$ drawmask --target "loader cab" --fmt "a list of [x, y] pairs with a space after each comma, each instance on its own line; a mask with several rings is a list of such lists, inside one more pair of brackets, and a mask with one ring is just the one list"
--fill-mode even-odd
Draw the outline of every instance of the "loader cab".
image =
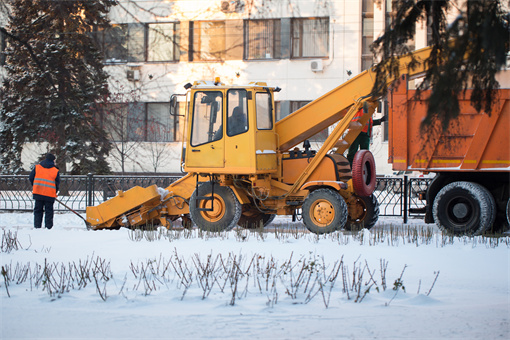
[[257, 83], [246, 86], [226, 86], [222, 84], [207, 82], [197, 82], [190, 88], [185, 163], [184, 168], [186, 172], [237, 174], [255, 174], [275, 172], [277, 168], [276, 144], [274, 113], [273, 88], [268, 88], [265, 83]]

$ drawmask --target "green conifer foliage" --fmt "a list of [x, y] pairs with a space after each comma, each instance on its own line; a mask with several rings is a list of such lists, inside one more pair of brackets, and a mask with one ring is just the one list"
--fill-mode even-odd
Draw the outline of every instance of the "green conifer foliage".
[[[372, 50], [381, 61], [375, 68], [377, 76], [373, 91], [382, 96], [386, 91], [385, 80], [388, 75], [398, 77], [399, 73], [396, 57], [410, 52], [405, 43], [414, 36], [417, 21], [424, 20], [429, 26], [432, 32], [429, 44], [433, 46], [432, 53], [426, 62], [429, 68], [417, 92], [418, 97], [420, 91], [430, 87], [432, 91], [429, 101], [427, 116], [421, 127], [429, 126], [434, 121], [440, 121], [444, 130], [451, 120], [459, 115], [459, 104], [457, 99], [468, 87], [473, 89], [471, 100], [474, 107], [479, 111], [490, 112], [494, 99], [495, 91], [499, 85], [494, 76], [504, 67], [510, 47], [510, 38], [509, 13], [502, 10], [501, 0], [473, 0], [465, 1], [460, 13], [454, 21], [448, 24], [446, 14], [456, 2], [445, 0], [399, 0], [394, 2], [395, 17], [391, 25], [382, 36], [373, 43]], [[414, 67], [412, 62], [408, 67]]]
[[108, 96], [107, 75], [103, 68], [103, 56], [94, 43], [91, 33], [94, 27], [106, 27], [110, 24], [106, 15], [115, 2], [110, 0], [88, 0], [58, 1], [36, 0], [12, 0], [8, 26], [1, 31], [7, 36], [8, 44], [6, 51], [5, 80], [2, 86], [2, 105], [0, 109], [0, 172], [5, 173], [20, 173], [26, 169], [22, 169], [21, 152], [26, 142], [47, 142], [57, 157], [57, 163], [63, 173], [106, 173], [110, 171], [105, 159], [111, 147], [106, 134], [94, 113], [94, 106]]

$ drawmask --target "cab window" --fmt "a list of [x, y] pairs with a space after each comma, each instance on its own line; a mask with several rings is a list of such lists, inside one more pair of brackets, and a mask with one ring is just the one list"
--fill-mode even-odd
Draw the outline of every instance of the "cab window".
[[247, 90], [240, 90], [234, 89], [236, 90], [229, 90], [227, 94], [227, 98], [228, 102], [227, 107], [227, 136], [234, 136], [248, 131], [248, 119]]
[[257, 128], [257, 129], [262, 130], [271, 130], [273, 127], [273, 123], [271, 106], [271, 97], [269, 93], [256, 93], [255, 99], [256, 103]]
[[192, 122], [192, 129], [190, 142], [192, 146], [196, 146], [215, 141], [221, 139], [223, 135], [222, 128], [223, 97], [221, 92], [217, 91], [211, 92], [195, 92]]

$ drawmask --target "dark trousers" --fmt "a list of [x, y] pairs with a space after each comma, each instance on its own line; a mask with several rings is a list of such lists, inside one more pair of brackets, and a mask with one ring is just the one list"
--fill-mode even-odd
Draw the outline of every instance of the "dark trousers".
[[358, 150], [358, 148], [361, 150], [368, 150], [370, 145], [370, 138], [368, 134], [364, 132], [361, 132], [354, 141], [349, 148], [347, 157], [352, 167], [352, 163], [355, 155]]
[[54, 210], [53, 206], [54, 202], [50, 201], [42, 200], [35, 200], [34, 213], [34, 228], [41, 228], [43, 216], [44, 213], [45, 217], [45, 227], [50, 230], [53, 226], [53, 222]]

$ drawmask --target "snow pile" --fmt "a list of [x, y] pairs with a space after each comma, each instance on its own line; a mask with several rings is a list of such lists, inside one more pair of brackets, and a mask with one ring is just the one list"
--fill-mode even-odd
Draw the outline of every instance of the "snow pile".
[[169, 191], [163, 188], [159, 187], [157, 187], [157, 191], [160, 196], [161, 201], [163, 201], [165, 198], [169, 193]]
[[33, 337], [132, 338], [450, 338], [507, 339], [510, 335], [509, 314], [509, 238], [454, 238], [443, 236], [434, 226], [415, 224], [407, 225], [382, 219], [374, 229], [357, 234], [337, 233], [320, 237], [306, 232], [301, 225], [277, 218], [265, 231], [234, 230], [228, 233], [210, 234], [197, 230], [111, 231], [86, 231], [81, 220], [70, 214], [56, 214], [53, 230], [32, 229], [32, 214], [0, 214], [2, 241], [1, 264], [4, 274], [0, 280], [1, 316], [1, 338]]

